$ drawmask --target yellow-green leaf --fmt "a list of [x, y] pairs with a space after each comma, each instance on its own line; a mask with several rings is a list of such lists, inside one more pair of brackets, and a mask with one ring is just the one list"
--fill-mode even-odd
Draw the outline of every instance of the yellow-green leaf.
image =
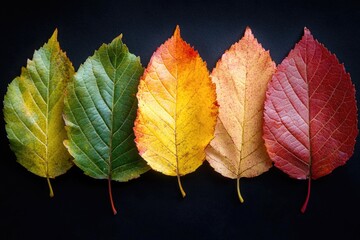
[[7, 92], [4, 99], [4, 113], [6, 125], [6, 129], [11, 148], [14, 152], [18, 162], [31, 172], [42, 177], [47, 178], [50, 190], [50, 196], [54, 196], [49, 179], [60, 175], [66, 172], [72, 165], [69, 154], [63, 145], [63, 141], [66, 137], [62, 115], [64, 103], [63, 102], [66, 86], [69, 80], [74, 75], [74, 69], [71, 62], [66, 55], [60, 48], [57, 38], [57, 30], [55, 30], [52, 36], [46, 44], [34, 53], [32, 60], [28, 60], [26, 68], [22, 68], [21, 75], [17, 77], [9, 84]]
[[237, 179], [237, 190], [240, 201], [244, 202], [240, 193], [239, 180], [242, 177], [255, 177], [266, 171], [272, 166], [271, 161], [266, 151], [262, 137], [263, 115], [264, 102], [267, 85], [275, 70], [275, 65], [270, 56], [269, 52], [264, 50], [254, 37], [250, 29], [247, 27], [244, 37], [238, 42], [233, 45], [224, 54], [217, 64], [211, 75], [213, 81], [216, 85], [219, 106], [219, 113], [215, 132], [215, 136], [206, 150], [207, 160], [213, 168], [224, 176], [230, 178]]
[[218, 109], [216, 98], [215, 86], [210, 79], [206, 64], [195, 50], [181, 38], [179, 26], [177, 27], [173, 36], [157, 49], [153, 55], [147, 68], [140, 81], [137, 97], [139, 106], [134, 128], [137, 146], [140, 154], [154, 170], [159, 171], [167, 175], [178, 177], [179, 186], [183, 196], [186, 196], [180, 184], [180, 176], [193, 172], [202, 164], [205, 158], [205, 148], [213, 137]]

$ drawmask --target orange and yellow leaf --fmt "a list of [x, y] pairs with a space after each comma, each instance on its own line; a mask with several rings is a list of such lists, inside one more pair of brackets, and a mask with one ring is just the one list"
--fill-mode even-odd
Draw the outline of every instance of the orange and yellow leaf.
[[139, 106], [134, 128], [136, 138], [135, 140], [140, 154], [154, 170], [162, 172], [166, 175], [177, 176], [182, 194], [186, 195], [182, 189], [179, 176], [193, 172], [205, 161], [205, 149], [213, 137], [218, 109], [216, 98], [215, 86], [210, 79], [206, 64], [195, 50], [181, 38], [178, 25], [173, 36], [157, 49], [152, 58], [140, 81], [137, 97]]

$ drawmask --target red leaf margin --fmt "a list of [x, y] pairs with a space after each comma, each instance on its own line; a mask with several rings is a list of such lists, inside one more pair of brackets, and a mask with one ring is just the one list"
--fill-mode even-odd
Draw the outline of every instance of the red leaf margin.
[[304, 35], [278, 67], [269, 84], [264, 105], [264, 140], [267, 151], [275, 166], [283, 171], [293, 178], [300, 179], [308, 179], [308, 193], [301, 211], [305, 212], [310, 195], [311, 179], [316, 179], [330, 173], [339, 166], [344, 165], [353, 154], [356, 138], [358, 134], [357, 119], [357, 108], [355, 96], [355, 88], [351, 81], [350, 74], [345, 71], [344, 65], [340, 64], [336, 56], [327, 50], [325, 46], [315, 40], [308, 29], [304, 27]]

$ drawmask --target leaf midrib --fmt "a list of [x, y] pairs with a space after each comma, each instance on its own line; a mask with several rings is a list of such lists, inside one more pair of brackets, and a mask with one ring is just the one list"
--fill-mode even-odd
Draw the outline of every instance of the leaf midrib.
[[[310, 86], [308, 78], [308, 68], [307, 70], [308, 65], [308, 61], [307, 57], [308, 53], [308, 39], [307, 39], [306, 40], [305, 53], [305, 57], [304, 62], [305, 60], [305, 74], [307, 86], [307, 98], [308, 116], [308, 120], [307, 118], [308, 126], [308, 130], [309, 148], [309, 161], [308, 166], [309, 170], [308, 174], [310, 174], [307, 176], [310, 180], [312, 176], [312, 155], [311, 138], [310, 121], [311, 123], [310, 114], [310, 109], [311, 111], [310, 104], [310, 91], [309, 86]], [[307, 38], [307, 35], [306, 37]], [[320, 61], [319, 62], [320, 64]]]
[[[243, 113], [241, 125], [242, 132], [241, 137], [241, 145], [239, 157], [239, 163], [237, 172], [237, 176], [238, 180], [240, 178], [242, 174], [241, 163], [244, 158], [243, 157], [244, 143], [245, 133], [244, 135], [245, 122], [246, 104], [247, 86], [248, 72], [249, 48], [247, 43], [246, 52], [245, 71], [244, 89], [243, 100]], [[248, 37], [247, 36], [246, 41], [249, 41]], [[236, 55], [236, 50], [235, 53]]]
[[[112, 167], [113, 157], [113, 138], [114, 136], [122, 126], [122, 125], [114, 132], [115, 127], [114, 124], [114, 112], [115, 106], [119, 101], [128, 87], [134, 74], [136, 73], [133, 73], [133, 74], [127, 83], [119, 97], [115, 101], [115, 93], [116, 87], [120, 80], [131, 64], [131, 61], [127, 61], [127, 65], [126, 66], [119, 77], [117, 78], [118, 69], [118, 65], [120, 65], [124, 60], [127, 60], [128, 55], [126, 54], [125, 53], [119, 64], [117, 64], [118, 59], [119, 55], [116, 53], [114, 53], [115, 57], [115, 60], [114, 65], [111, 61], [109, 53], [110, 48], [106, 48], [106, 52], [109, 58], [109, 60], [111, 64], [114, 69], [114, 75], [112, 80], [113, 84], [112, 92], [111, 117], [111, 124], [109, 144], [109, 152], [108, 173], [108, 177], [111, 181], [112, 175], [112, 171], [113, 171]], [[122, 52], [123, 50], [123, 45], [121, 45], [121, 49], [118, 51]], [[119, 145], [114, 148], [116, 149]], [[126, 119], [124, 119], [125, 123]], [[122, 144], [125, 140], [121, 143]], [[110, 76], [109, 79], [111, 79]]]
[[[175, 60], [176, 72], [174, 77], [176, 81], [175, 82], [175, 104], [174, 123], [174, 136], [175, 150], [176, 168], [176, 174], [178, 177], [180, 176], [179, 169], [178, 147], [177, 140], [177, 119], [178, 101], [178, 63], [177, 59], [169, 52], [171, 57], [173, 57]], [[178, 41], [177, 37], [175, 37], [175, 49], [179, 49], [177, 47]], [[171, 75], [170, 69], [169, 72]]]
[[[109, 153], [108, 172], [108, 176], [109, 180], [111, 180], [112, 170], [112, 160], [113, 156], [112, 151], [113, 149], [112, 144], [113, 146], [114, 124], [114, 107], [115, 103], [114, 101], [116, 85], [117, 68], [116, 68], [112, 65], [114, 69], [114, 74], [112, 82], [113, 82], [112, 94], [111, 115], [111, 124], [109, 144]], [[111, 61], [109, 53], [108, 54], [109, 49], [107, 47], [106, 52], [109, 58], [110, 63], [112, 64]], [[117, 63], [117, 54], [115, 54], [115, 66], [117, 66], [116, 61]], [[100, 60], [100, 55], [99, 58]]]
[[53, 50], [53, 48], [50, 49], [49, 59], [49, 63], [50, 63], [48, 67], [44, 64], [48, 71], [47, 91], [46, 111], [45, 134], [45, 150], [46, 172], [46, 177], [49, 178], [49, 145], [48, 147], [49, 141], [49, 115], [50, 93], [50, 89], [51, 71], [51, 65], [52, 67], [51, 61]]

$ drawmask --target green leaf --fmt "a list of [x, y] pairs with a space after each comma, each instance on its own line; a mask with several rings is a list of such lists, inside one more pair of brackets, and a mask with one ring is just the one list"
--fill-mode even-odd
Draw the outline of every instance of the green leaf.
[[7, 92], [4, 99], [4, 113], [6, 125], [6, 129], [11, 148], [14, 152], [18, 162], [34, 174], [47, 178], [50, 190], [50, 196], [54, 196], [51, 186], [49, 178], [54, 178], [64, 173], [72, 166], [71, 157], [63, 145], [63, 141], [66, 137], [62, 115], [64, 105], [63, 101], [67, 84], [74, 74], [74, 69], [71, 62], [60, 48], [57, 38], [57, 30], [55, 30], [52, 36], [44, 46], [38, 50], [34, 52], [33, 60], [28, 60], [26, 68], [22, 68], [21, 75], [17, 77], [9, 84]]
[[127, 47], [121, 42], [121, 34], [108, 45], [103, 44], [95, 54], [87, 59], [74, 76], [74, 80], [68, 87], [68, 93], [65, 99], [65, 121], [67, 126], [68, 140], [64, 142], [70, 153], [75, 158], [74, 163], [88, 175], [97, 179], [108, 179], [110, 200], [113, 212], [117, 214], [112, 200], [111, 185], [111, 180], [126, 181], [138, 177], [149, 169], [146, 163], [139, 155], [134, 141], [133, 124], [136, 116], [137, 106], [136, 94], [140, 76], [144, 72], [139, 58], [129, 52]]

